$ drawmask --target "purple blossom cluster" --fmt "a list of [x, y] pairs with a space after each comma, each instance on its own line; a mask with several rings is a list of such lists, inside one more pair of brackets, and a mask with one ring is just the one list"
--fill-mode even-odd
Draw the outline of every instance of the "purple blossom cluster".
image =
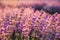
[[[11, 8], [13, 9], [9, 8], [4, 9], [4, 13], [6, 13], [1, 15], [3, 16], [0, 16], [1, 17], [0, 22], [0, 40], [60, 40], [60, 14], [57, 14], [57, 13], [52, 16], [53, 15], [48, 14], [45, 12], [43, 10], [34, 12], [33, 10], [35, 9], [31, 8], [22, 8], [24, 7], [17, 9], [19, 8]], [[3, 12], [2, 11], [2, 13], [3, 13]], [[12, 37], [12, 38], [11, 39], [11, 37]]]

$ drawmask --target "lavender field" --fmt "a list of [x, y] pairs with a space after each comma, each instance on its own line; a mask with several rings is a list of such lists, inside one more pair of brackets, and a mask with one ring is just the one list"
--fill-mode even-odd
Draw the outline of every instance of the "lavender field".
[[37, 5], [31, 5], [27, 6], [23, 5], [14, 7], [10, 5], [4, 6], [6, 5], [1, 5], [0, 3], [0, 40], [60, 40], [60, 6], [53, 6], [53, 7], [48, 5], [48, 6], [45, 4], [39, 5], [35, 4]]

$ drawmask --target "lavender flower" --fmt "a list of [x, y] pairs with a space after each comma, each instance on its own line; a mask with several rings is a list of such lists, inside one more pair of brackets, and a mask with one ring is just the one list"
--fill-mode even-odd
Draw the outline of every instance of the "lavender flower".
[[19, 21], [18, 22], [17, 21], [15, 25], [16, 27], [17, 28], [18, 28], [20, 23]]
[[47, 32], [49, 33], [45, 34], [46, 36], [46, 40], [54, 40], [55, 36], [56, 35], [52, 32]]
[[25, 27], [22, 25], [20, 25], [17, 29], [18, 32], [21, 33], [23, 28]]
[[5, 21], [3, 27], [6, 28], [9, 24], [9, 20], [10, 16], [8, 15], [5, 16]]
[[42, 29], [43, 27], [47, 27], [46, 22], [45, 20], [41, 20], [39, 24], [39, 25], [38, 29]]

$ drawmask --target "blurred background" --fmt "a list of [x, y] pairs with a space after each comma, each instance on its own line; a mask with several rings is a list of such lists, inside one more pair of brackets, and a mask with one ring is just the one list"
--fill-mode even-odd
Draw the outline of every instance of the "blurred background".
[[45, 3], [49, 5], [58, 6], [60, 6], [60, 0], [0, 0], [0, 2], [1, 2], [6, 5], [10, 5], [14, 6], [19, 5], [29, 5], [40, 4]]

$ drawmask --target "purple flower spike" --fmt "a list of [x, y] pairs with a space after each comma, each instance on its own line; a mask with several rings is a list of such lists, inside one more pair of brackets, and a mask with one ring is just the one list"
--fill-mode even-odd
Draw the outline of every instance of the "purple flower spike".
[[45, 27], [46, 26], [46, 22], [43, 20], [41, 20], [40, 23], [39, 27], [40, 26], [41, 27]]
[[19, 33], [21, 33], [24, 26], [22, 25], [18, 27], [20, 28], [18, 29], [17, 29]]
[[5, 29], [8, 25], [8, 22], [5, 22], [3, 26]]
[[6, 28], [8, 26], [9, 22], [9, 15], [6, 15], [4, 24], [4, 28]]
[[19, 26], [20, 22], [16, 22], [15, 27], [16, 25], [16, 28]]

